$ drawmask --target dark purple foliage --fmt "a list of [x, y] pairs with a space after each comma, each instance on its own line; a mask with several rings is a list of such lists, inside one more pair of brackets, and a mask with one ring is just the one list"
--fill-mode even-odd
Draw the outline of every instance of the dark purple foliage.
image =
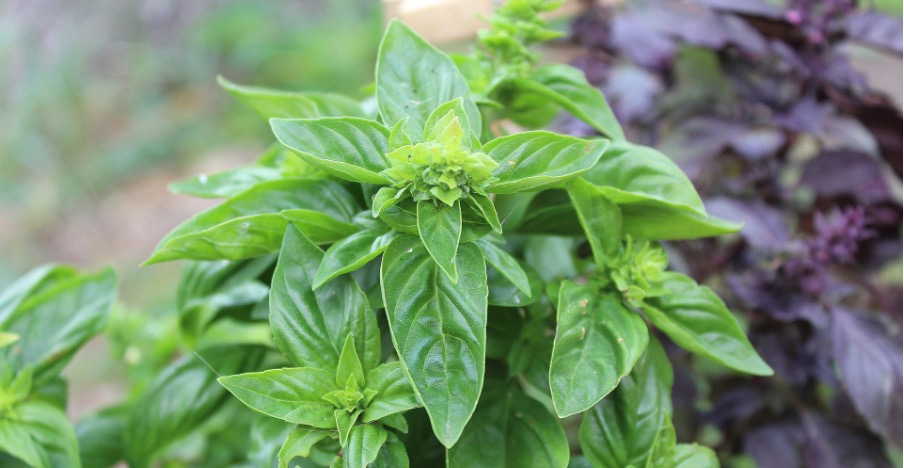
[[[662, 148], [690, 175], [713, 215], [746, 224], [736, 239], [711, 239], [668, 245], [673, 264], [715, 287], [748, 324], [751, 341], [777, 374], [771, 378], [748, 379], [717, 374], [701, 382], [689, 368], [691, 359], [672, 345], [666, 348], [676, 368], [675, 422], [680, 438], [696, 439], [694, 432], [709, 424], [721, 429], [720, 455], [727, 463], [735, 453], [746, 452], [762, 467], [891, 467], [884, 445], [900, 451], [902, 411], [901, 286], [880, 280], [879, 272], [901, 257], [902, 112], [853, 68], [841, 46], [852, 41], [901, 54], [901, 20], [858, 9], [856, 0], [789, 0], [784, 8], [765, 0], [695, 0], [686, 2], [660, 1], [630, 2], [621, 10], [597, 8], [573, 22], [572, 40], [586, 51], [576, 62], [604, 92], [631, 140]], [[593, 131], [565, 120], [565, 129], [585, 136]], [[710, 403], [710, 411], [692, 411], [694, 401]]]

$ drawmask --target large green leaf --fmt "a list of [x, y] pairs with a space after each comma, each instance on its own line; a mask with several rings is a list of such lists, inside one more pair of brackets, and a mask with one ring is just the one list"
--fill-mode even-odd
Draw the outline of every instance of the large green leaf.
[[144, 392], [131, 404], [123, 436], [126, 459], [131, 467], [149, 467], [158, 453], [174, 442], [181, 439], [196, 430], [212, 416], [229, 397], [225, 389], [216, 383], [217, 374], [232, 374], [246, 371], [258, 366], [264, 355], [262, 348], [230, 346], [219, 348], [212, 348], [204, 352], [202, 357], [194, 355], [185, 356], [164, 370]]
[[[150, 264], [179, 259], [208, 260], [235, 260], [260, 255], [278, 250], [288, 222], [294, 219], [281, 215], [283, 211], [303, 210], [316, 213], [335, 224], [334, 230], [344, 231], [344, 237], [358, 230], [349, 222], [359, 209], [353, 196], [338, 183], [326, 180], [285, 179], [261, 183], [213, 208], [203, 212], [171, 231], [159, 244], [153, 255], [144, 264]], [[304, 230], [319, 243], [333, 242], [340, 239], [322, 237], [320, 226], [314, 226], [319, 228]], [[304, 229], [306, 225], [299, 222], [300, 228]]]
[[397, 21], [392, 21], [383, 37], [378, 54], [376, 74], [378, 108], [383, 121], [390, 127], [406, 117], [405, 131], [413, 141], [419, 141], [422, 137], [427, 119], [437, 107], [456, 98], [464, 98], [462, 103], [472, 126], [479, 129], [480, 115], [475, 104], [470, 100], [468, 84], [451, 58], [426, 42], [408, 27]]
[[595, 262], [598, 268], [603, 268], [608, 257], [614, 255], [618, 252], [622, 236], [622, 220], [620, 208], [613, 203], [596, 187], [582, 179], [576, 179], [568, 183], [567, 190], [587, 239], [590, 243]]
[[0, 330], [9, 319], [18, 307], [25, 299], [59, 283], [60, 281], [72, 278], [78, 275], [77, 270], [72, 267], [64, 265], [47, 264], [33, 269], [15, 280], [0, 292]]
[[417, 219], [419, 235], [431, 257], [454, 284], [458, 282], [458, 274], [456, 270], [456, 257], [462, 230], [462, 215], [460, 202], [456, 201], [453, 206], [437, 205], [430, 201], [417, 202]]
[[378, 123], [370, 120], [355, 118], [322, 118], [320, 119], [274, 119], [270, 121], [273, 133], [282, 144], [297, 152], [304, 161], [320, 169], [337, 177], [355, 182], [387, 185], [387, 179], [379, 173], [389, 166], [385, 157], [390, 130]]
[[705, 286], [699, 286], [693, 279], [678, 273], [666, 272], [664, 286], [671, 294], [651, 299], [645, 303], [643, 310], [653, 325], [665, 333], [678, 345], [692, 352], [705, 356], [736, 370], [756, 375], [772, 375], [773, 371], [760, 357], [750, 343], [734, 317], [722, 301], [712, 290]]
[[[17, 372], [27, 366], [33, 366], [35, 382], [40, 382], [55, 377], [69, 361], [76, 350], [105, 327], [116, 296], [117, 279], [113, 270], [108, 269], [95, 274], [75, 275], [53, 281], [47, 276], [30, 288], [26, 288], [31, 294], [19, 301], [17, 306], [0, 324], [0, 331], [19, 335], [16, 345], [0, 349], [0, 362]], [[49, 270], [49, 276], [55, 276], [69, 270]]]
[[618, 468], [629, 466], [644, 467], [656, 444], [657, 438], [664, 426], [671, 423], [668, 417], [672, 413], [671, 392], [673, 373], [669, 361], [658, 341], [652, 339], [645, 353], [630, 373], [609, 396], [599, 402], [585, 414], [580, 429], [580, 439], [583, 452], [595, 467]]
[[476, 411], [457, 444], [447, 451], [447, 463], [450, 468], [490, 467], [567, 467], [569, 459], [569, 447], [565, 432], [556, 417], [543, 405], [525, 394], [514, 386], [488, 381]]
[[482, 251], [487, 262], [500, 273], [529, 298], [532, 296], [532, 288], [528, 277], [526, 273], [519, 264], [517, 260], [506, 251], [495, 245], [485, 238], [475, 242]]
[[677, 444], [672, 466], [672, 468], [719, 468], [720, 464], [714, 451], [708, 447], [695, 444]]
[[396, 238], [384, 253], [381, 274], [383, 296], [394, 344], [406, 371], [429, 415], [436, 436], [447, 448], [456, 442], [475, 408], [483, 383], [486, 337], [487, 288], [485, 263], [479, 249], [472, 244], [462, 244], [456, 258], [460, 281], [456, 284], [443, 275], [420, 240], [412, 235]]
[[286, 230], [284, 242], [272, 280], [270, 299], [270, 323], [276, 343], [290, 362], [300, 367], [314, 367], [334, 373], [338, 363], [341, 349], [348, 335], [352, 334], [361, 361], [366, 369], [373, 369], [380, 361], [380, 340], [375, 314], [370, 308], [365, 295], [350, 276], [341, 276], [313, 291], [313, 280], [324, 256], [323, 252], [292, 225]]
[[225, 376], [218, 379], [219, 383], [250, 408], [263, 414], [283, 420], [290, 423], [299, 424], [322, 429], [335, 429], [336, 425], [333, 417], [334, 405], [321, 397], [337, 389], [334, 374], [323, 369], [311, 368], [284, 368], [259, 372]]
[[584, 174], [583, 178], [599, 187], [609, 199], [620, 205], [648, 201], [654, 201], [667, 207], [683, 208], [706, 214], [704, 206], [694, 186], [681, 169], [669, 158], [653, 148], [622, 142], [612, 144], [605, 156], [591, 170]]
[[63, 411], [55, 406], [39, 400], [30, 400], [17, 405], [10, 411], [0, 416], [0, 452], [6, 452], [36, 468], [77, 467], [81, 466], [74, 429]]
[[363, 413], [362, 422], [367, 423], [420, 406], [409, 381], [400, 362], [396, 361], [380, 365], [368, 373], [365, 387], [377, 392], [373, 399]]
[[235, 84], [220, 76], [216, 79], [222, 87], [253, 109], [265, 119], [275, 118], [315, 118], [325, 116], [364, 116], [361, 106], [353, 100], [341, 95], [327, 93], [305, 92], [289, 92], [254, 86], [246, 86]]
[[636, 239], [659, 240], [673, 240], [692, 239], [715, 236], [737, 232], [741, 229], [742, 225], [710, 216], [686, 209], [669, 207], [654, 201], [643, 202], [620, 205], [623, 223], [623, 232], [631, 235]]
[[315, 444], [329, 435], [329, 431], [321, 430], [315, 430], [303, 427], [298, 427], [289, 434], [278, 453], [278, 468], [288, 468], [290, 461], [297, 457], [306, 458], [310, 456], [312, 448]]
[[498, 138], [491, 141], [484, 146], [483, 150], [500, 165], [492, 174], [499, 179], [487, 188], [487, 191], [497, 193], [510, 193], [522, 191], [536, 191], [555, 186], [577, 176], [593, 167], [603, 154], [609, 143], [605, 140], [588, 140], [542, 131], [531, 131]]
[[189, 195], [202, 198], [227, 198], [238, 194], [262, 182], [282, 178], [282, 173], [277, 167], [271, 167], [255, 164], [231, 169], [213, 174], [204, 174], [188, 179], [172, 183], [168, 187], [171, 193]]
[[80, 419], [75, 426], [75, 432], [78, 442], [81, 464], [86, 467], [112, 466], [124, 459], [123, 444], [123, 438], [128, 412], [128, 408], [125, 404], [106, 408], [99, 412]]
[[588, 83], [582, 71], [567, 65], [555, 64], [540, 67], [532, 71], [528, 77], [516, 79], [514, 83], [519, 91], [536, 93], [554, 102], [576, 117], [582, 120], [604, 135], [614, 140], [626, 140], [622, 129], [603, 94], [595, 87]]
[[313, 287], [318, 288], [327, 282], [343, 274], [357, 270], [382, 253], [390, 243], [398, 234], [393, 231], [384, 231], [370, 229], [360, 231], [330, 246], [327, 250], [313, 280]]
[[628, 374], [647, 346], [649, 336], [646, 325], [640, 316], [626, 309], [617, 295], [601, 293], [588, 286], [565, 281], [559, 290], [556, 334], [550, 366], [550, 382], [553, 404], [559, 416], [564, 417], [583, 411], [593, 406], [614, 389], [622, 378]]
[[368, 425], [360, 425], [353, 427], [349, 434], [348, 442], [341, 455], [343, 468], [357, 468], [366, 467], [372, 463], [377, 459], [380, 449], [386, 441], [388, 435], [387, 431], [378, 425], [372, 424]]

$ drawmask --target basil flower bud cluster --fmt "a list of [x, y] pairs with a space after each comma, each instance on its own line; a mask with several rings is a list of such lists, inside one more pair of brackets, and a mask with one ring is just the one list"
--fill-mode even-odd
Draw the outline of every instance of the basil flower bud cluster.
[[498, 167], [498, 163], [483, 152], [473, 152], [463, 144], [464, 131], [454, 111], [450, 111], [436, 123], [434, 129], [424, 142], [403, 146], [387, 154], [391, 167], [381, 172], [398, 188], [408, 187], [414, 201], [436, 200], [450, 206], [457, 200], [464, 199], [474, 190], [481, 190], [497, 179], [491, 177], [493, 171]]
[[668, 265], [668, 258], [664, 250], [658, 245], [645, 241], [635, 242], [631, 236], [627, 236], [620, 252], [608, 260], [607, 269], [608, 278], [622, 294], [626, 302], [633, 307], [641, 307], [646, 298], [662, 296], [671, 292], [663, 286], [664, 274], [665, 270]]

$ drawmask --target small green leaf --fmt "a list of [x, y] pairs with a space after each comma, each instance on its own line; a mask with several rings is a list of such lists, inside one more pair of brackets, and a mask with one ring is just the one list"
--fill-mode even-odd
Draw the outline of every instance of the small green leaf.
[[362, 230], [332, 245], [326, 252], [314, 278], [313, 285], [315, 289], [320, 287], [329, 281], [339, 276], [359, 269], [383, 252], [389, 244], [398, 234], [394, 231], [384, 232], [374, 230]]
[[484, 145], [484, 151], [500, 165], [492, 174], [499, 179], [488, 187], [487, 191], [497, 193], [511, 193], [523, 191], [536, 191], [556, 186], [589, 170], [602, 156], [608, 145], [607, 140], [588, 140], [542, 131], [531, 131], [497, 138]]
[[0, 327], [4, 327], [12, 315], [24, 300], [60, 283], [61, 281], [73, 278], [78, 275], [78, 271], [72, 267], [63, 265], [47, 264], [33, 269], [17, 279], [0, 292]]
[[302, 427], [298, 427], [289, 434], [279, 451], [278, 456], [278, 468], [288, 468], [290, 462], [297, 457], [306, 458], [310, 456], [313, 446], [321, 440], [325, 438], [329, 435], [328, 431], [311, 429]]
[[251, 409], [266, 415], [280, 419], [293, 424], [300, 424], [323, 429], [334, 429], [333, 405], [321, 397], [336, 389], [335, 376], [325, 370], [312, 368], [284, 368], [259, 372], [225, 376], [217, 379], [219, 383]]
[[348, 437], [348, 442], [342, 454], [342, 466], [346, 468], [357, 468], [366, 467], [372, 463], [377, 459], [380, 449], [386, 441], [388, 434], [386, 430], [377, 425], [360, 425], [352, 428]]
[[558, 420], [548, 409], [513, 386], [489, 381], [474, 415], [457, 444], [447, 450], [447, 463], [450, 468], [489, 467], [553, 467], [566, 468], [569, 460], [569, 447], [565, 432]]
[[482, 387], [485, 361], [487, 293], [485, 262], [478, 248], [471, 244], [462, 244], [456, 259], [460, 277], [457, 285], [441, 273], [421, 241], [413, 236], [403, 236], [394, 240], [384, 253], [381, 271], [382, 291], [393, 342], [407, 374], [429, 415], [435, 433], [440, 441], [448, 447], [454, 444], [474, 410]]
[[644, 466], [651, 468], [674, 468], [674, 458], [676, 446], [676, 433], [669, 414], [665, 414], [665, 421], [661, 426], [654, 439], [652, 449]]
[[290, 226], [286, 232], [284, 243], [273, 276], [270, 295], [270, 323], [276, 343], [290, 362], [299, 367], [314, 367], [334, 373], [339, 361], [340, 351], [347, 337], [352, 334], [364, 368], [369, 369], [376, 367], [380, 358], [380, 338], [375, 315], [371, 310], [366, 297], [351, 277], [347, 276], [338, 277], [314, 291], [313, 280], [324, 256], [323, 252], [294, 227]]
[[672, 294], [651, 299], [642, 308], [652, 324], [669, 336], [675, 343], [691, 352], [705, 356], [736, 370], [750, 374], [767, 376], [773, 374], [772, 370], [757, 353], [724, 303], [712, 290], [705, 286], [699, 286], [693, 279], [678, 273], [666, 272], [663, 286]]
[[354, 378], [355, 382], [359, 385], [363, 386], [365, 382], [364, 370], [355, 348], [354, 338], [350, 333], [346, 339], [341, 352], [336, 370], [336, 384], [337, 388], [342, 389], [350, 378]]
[[395, 361], [383, 364], [372, 370], [367, 375], [366, 388], [377, 392], [365, 411], [362, 418], [364, 424], [421, 406], [418, 402], [415, 394], [400, 362]]
[[502, 227], [495, 207], [492, 200], [481, 190], [476, 190], [471, 192], [470, 196], [467, 198], [467, 202], [478, 211], [495, 232], [502, 234]]
[[408, 136], [417, 139], [422, 136], [427, 118], [440, 105], [458, 98], [464, 98], [463, 105], [472, 125], [480, 122], [479, 112], [476, 106], [468, 97], [470, 92], [466, 81], [450, 57], [426, 42], [408, 27], [397, 21], [391, 21], [380, 45], [377, 61], [376, 75], [378, 108], [384, 122], [393, 126], [399, 121], [406, 118], [405, 129]]
[[586, 410], [594, 405], [613, 390], [624, 376], [628, 374], [647, 346], [649, 337], [646, 325], [641, 317], [625, 308], [617, 295], [600, 293], [589, 287], [566, 281], [561, 286], [558, 299], [557, 326], [550, 368], [550, 382], [553, 404], [559, 416], [564, 417]]
[[671, 424], [667, 417], [672, 412], [671, 391], [673, 380], [672, 368], [664, 351], [656, 339], [651, 339], [646, 351], [630, 373], [613, 392], [585, 413], [580, 429], [580, 441], [583, 452], [595, 467], [618, 468], [629, 466], [644, 467], [652, 452], [662, 428]]
[[714, 451], [708, 447], [695, 444], [677, 444], [671, 468], [719, 468], [720, 464]]
[[618, 252], [622, 236], [622, 220], [620, 208], [613, 203], [596, 187], [582, 179], [575, 179], [568, 183], [567, 190], [587, 239], [590, 244], [596, 265], [600, 270], [607, 263], [606, 259]]
[[180, 259], [207, 260], [236, 260], [278, 251], [287, 224], [293, 217], [280, 214], [285, 210], [300, 209], [317, 212], [319, 217], [331, 218], [338, 223], [349, 223], [359, 209], [352, 195], [338, 183], [328, 180], [284, 179], [261, 183], [213, 208], [203, 212], [171, 231], [159, 244], [153, 255], [144, 264], [150, 264]]
[[348, 410], [342, 409], [336, 409], [334, 412], [335, 427], [337, 428], [338, 432], [340, 446], [345, 447], [348, 442], [348, 438], [358, 418], [362, 412], [360, 409], [349, 412]]
[[489, 289], [488, 300], [490, 305], [506, 307], [523, 307], [537, 302], [542, 299], [545, 286], [544, 281], [534, 269], [522, 261], [517, 259], [518, 266], [525, 275], [530, 293], [528, 296], [521, 290], [509, 279], [502, 274], [494, 267], [493, 271], [488, 271], [488, 285]]
[[253, 109], [265, 119], [276, 117], [293, 118], [314, 118], [328, 116], [364, 116], [361, 107], [353, 100], [337, 94], [304, 92], [289, 92], [253, 86], [244, 86], [233, 83], [218, 75], [217, 80], [222, 87]]
[[419, 234], [427, 250], [436, 263], [454, 284], [458, 282], [458, 274], [456, 270], [455, 260], [459, 245], [462, 228], [461, 204], [457, 201], [451, 206], [437, 205], [430, 201], [417, 202], [417, 219]]
[[491, 265], [520, 290], [529, 298], [532, 296], [531, 286], [527, 275], [518, 263], [518, 261], [506, 251], [498, 247], [485, 238], [474, 242], [482, 251], [487, 262]]
[[384, 211], [393, 206], [404, 198], [404, 196], [408, 193], [407, 188], [398, 189], [394, 187], [381, 187], [374, 196], [372, 203], [372, 213], [375, 218], [380, 216]]
[[19, 334], [4, 332], [0, 331], [0, 349], [4, 348], [11, 345], [19, 340], [20, 338]]
[[391, 152], [403, 146], [411, 145], [412, 141], [405, 132], [404, 129], [408, 119], [406, 117], [399, 120], [391, 129], [388, 141], [388, 150]]
[[471, 122], [467, 111], [465, 108], [465, 100], [460, 97], [442, 104], [435, 109], [428, 117], [425, 123], [423, 137], [425, 141], [438, 141], [443, 139], [442, 132], [450, 119], [456, 116], [465, 135], [469, 135], [469, 137], [461, 138], [463, 145], [476, 151], [479, 150], [480, 145], [479, 140], [479, 133], [481, 126], [479, 118], [477, 122]]
[[226, 198], [234, 196], [264, 181], [275, 180], [282, 178], [282, 172], [277, 168], [256, 164], [240, 167], [209, 175], [203, 174], [193, 178], [169, 184], [168, 189], [173, 193], [193, 196], [201, 198]]
[[588, 83], [581, 70], [567, 65], [555, 64], [534, 69], [529, 77], [516, 79], [514, 85], [522, 90], [536, 93], [554, 102], [573, 115], [591, 126], [604, 135], [614, 140], [625, 140], [625, 135], [605, 97], [598, 89]]
[[355, 182], [378, 184], [384, 185], [389, 182], [379, 173], [389, 166], [385, 156], [388, 150], [389, 130], [375, 121], [357, 118], [321, 118], [319, 119], [270, 119], [272, 130], [277, 139], [287, 147], [295, 151], [308, 163], [339, 178]]
[[19, 404], [15, 407], [15, 418], [0, 418], [0, 452], [6, 452], [34, 467], [41, 468], [71, 467], [76, 468], [81, 467], [77, 442], [73, 428], [66, 415], [62, 410], [48, 403], [38, 400], [30, 400]]

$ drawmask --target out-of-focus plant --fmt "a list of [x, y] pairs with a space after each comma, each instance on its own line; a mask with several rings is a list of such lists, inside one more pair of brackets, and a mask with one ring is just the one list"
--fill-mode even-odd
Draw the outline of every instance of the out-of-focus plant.
[[[630, 138], [658, 146], [688, 171], [713, 213], [747, 223], [737, 238], [672, 244], [668, 248], [677, 264], [697, 280], [710, 282], [729, 298], [729, 305], [744, 312], [753, 343], [777, 373], [770, 379], [741, 380], [713, 372], [700, 380], [687, 365], [678, 366], [676, 396], [688, 408], [703, 401], [702, 411], [681, 411], [674, 418], [680, 434], [708, 433], [724, 457], [745, 452], [763, 466], [889, 465], [888, 452], [900, 460], [901, 426], [901, 111], [889, 98], [874, 90], [850, 62], [858, 44], [901, 55], [901, 19], [858, 9], [857, 2], [792, 0], [781, 6], [756, 0], [726, 2], [698, 0], [684, 3], [654, 1], [617, 10], [596, 8], [573, 21], [572, 38], [585, 49], [577, 63], [607, 96]], [[581, 122], [563, 122], [572, 133], [584, 135], [595, 133]], [[673, 352], [673, 361], [687, 362], [682, 353]]]

